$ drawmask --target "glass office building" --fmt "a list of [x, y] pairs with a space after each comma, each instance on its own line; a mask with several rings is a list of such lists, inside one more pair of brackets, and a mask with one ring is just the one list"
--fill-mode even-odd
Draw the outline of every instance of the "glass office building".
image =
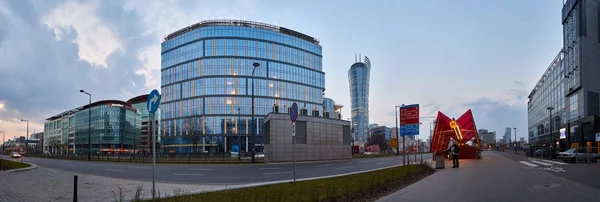
[[369, 88], [370, 70], [371, 64], [369, 59], [365, 55], [364, 62], [359, 61], [353, 64], [348, 71], [348, 75], [350, 87], [351, 105], [351, 115], [353, 136], [355, 141], [355, 144], [360, 145], [365, 143], [367, 139], [366, 138], [369, 132]]
[[332, 99], [328, 98], [324, 98], [323, 103], [324, 110], [323, 115], [323, 117], [330, 118], [336, 118], [335, 113], [336, 112], [335, 105], [335, 101]]
[[141, 121], [140, 122], [140, 135], [135, 140], [135, 146], [137, 150], [140, 150], [140, 152], [148, 152], [152, 150], [152, 145], [150, 135], [150, 130], [152, 126], [153, 126], [154, 133], [156, 138], [156, 147], [157, 151], [164, 153], [167, 151], [161, 148], [161, 136], [159, 135], [161, 130], [160, 124], [160, 109], [155, 112], [154, 117], [154, 125], [149, 124], [150, 122], [150, 113], [147, 107], [147, 102], [149, 94], [145, 94], [132, 98], [126, 102], [139, 111]]
[[[563, 64], [563, 51], [561, 50], [546, 70], [528, 97], [528, 135], [529, 143], [533, 145], [543, 146], [549, 146], [551, 141], [550, 134], [554, 134], [554, 139], [558, 140], [557, 132], [559, 131], [559, 127], [567, 122], [567, 110], [565, 104], [565, 68]], [[552, 107], [552, 115], [550, 112], [549, 107]], [[505, 130], [510, 131], [510, 127]], [[507, 139], [505, 136], [505, 142]]]
[[[301, 113], [307, 115], [319, 115], [323, 110], [324, 73], [322, 67], [322, 50], [318, 40], [307, 35], [282, 27], [262, 23], [237, 20], [208, 20], [186, 27], [167, 36], [161, 46], [161, 88], [162, 92], [161, 115], [161, 124], [164, 130], [163, 147], [167, 147], [170, 152], [182, 153], [197, 152], [229, 152], [233, 144], [240, 145], [242, 151], [248, 152], [252, 145], [252, 104], [252, 87], [255, 82], [255, 112], [256, 150], [261, 151], [263, 140], [263, 117], [273, 111], [287, 113], [289, 108], [294, 102], [298, 104]], [[261, 65], [253, 69], [255, 61]]]
[[45, 124], [45, 133], [52, 134], [44, 137], [44, 149], [46, 153], [57, 153], [70, 154], [74, 153], [81, 154], [87, 154], [88, 148], [88, 131], [91, 125], [91, 150], [93, 154], [104, 153], [131, 153], [135, 148], [135, 140], [140, 134], [140, 112], [127, 103], [119, 100], [104, 100], [95, 102], [91, 104], [91, 124], [89, 120], [90, 105], [67, 111], [49, 118]]

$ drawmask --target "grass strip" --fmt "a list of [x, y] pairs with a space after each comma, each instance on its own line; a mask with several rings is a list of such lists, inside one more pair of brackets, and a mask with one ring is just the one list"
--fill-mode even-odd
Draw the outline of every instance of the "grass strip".
[[7, 170], [25, 168], [30, 167], [31, 165], [24, 163], [14, 161], [10, 160], [1, 159], [0, 162], [0, 170], [6, 171]]
[[290, 202], [313, 201], [371, 201], [398, 190], [423, 178], [436, 171], [427, 165], [407, 165], [377, 171], [338, 177], [306, 181], [301, 181], [295, 182], [240, 189], [229, 190], [188, 195], [184, 192], [174, 193], [175, 197], [165, 198], [157, 200], [163, 202], [184, 202], [193, 201], [198, 202], [211, 201], [238, 201], [242, 202], [259, 201], [281, 201]]

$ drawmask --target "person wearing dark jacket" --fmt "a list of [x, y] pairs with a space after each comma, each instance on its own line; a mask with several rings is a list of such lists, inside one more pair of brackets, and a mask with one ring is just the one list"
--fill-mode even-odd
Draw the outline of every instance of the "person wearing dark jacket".
[[450, 153], [452, 156], [453, 163], [453, 167], [451, 168], [458, 168], [459, 166], [459, 161], [458, 156], [459, 152], [459, 148], [456, 143], [455, 141], [452, 146], [450, 148]]

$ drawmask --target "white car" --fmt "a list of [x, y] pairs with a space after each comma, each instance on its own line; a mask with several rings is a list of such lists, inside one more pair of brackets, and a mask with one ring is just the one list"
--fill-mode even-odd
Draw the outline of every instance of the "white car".
[[12, 152], [10, 155], [11, 158], [19, 158], [22, 156], [17, 152]]

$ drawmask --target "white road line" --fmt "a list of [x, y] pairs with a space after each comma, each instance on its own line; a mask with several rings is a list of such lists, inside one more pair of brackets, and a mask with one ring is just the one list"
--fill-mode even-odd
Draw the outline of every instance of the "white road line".
[[555, 161], [547, 160], [540, 160], [540, 161], [556, 164], [563, 165], [567, 164], [567, 163]]
[[186, 170], [193, 171], [212, 171], [215, 169], [207, 168], [196, 168], [194, 169], [188, 169]]
[[204, 176], [204, 174], [197, 174], [183, 173], [175, 173], [172, 175], [183, 176]]
[[346, 169], [354, 167], [352, 166], [347, 166], [345, 167], [339, 167], [335, 169]]
[[133, 166], [128, 166], [128, 168], [141, 169], [148, 169], [148, 167]]
[[64, 166], [71, 167], [77, 167], [77, 166], [69, 164], [67, 164]]
[[273, 175], [286, 174], [290, 174], [293, 172], [275, 172], [273, 173], [263, 173], [263, 175]]
[[269, 170], [280, 169], [280, 167], [270, 167], [266, 168], [257, 168], [260, 170]]
[[125, 172], [125, 170], [111, 169], [104, 169], [107, 171], [121, 172]]
[[548, 166], [552, 166], [553, 164], [546, 163], [539, 161], [530, 161], [541, 165]]
[[330, 166], [335, 165], [333, 164], [321, 164], [323, 165], [318, 165], [319, 167]]
[[518, 161], [521, 163], [531, 167], [537, 167], [538, 165], [531, 163], [530, 163], [526, 161]]

